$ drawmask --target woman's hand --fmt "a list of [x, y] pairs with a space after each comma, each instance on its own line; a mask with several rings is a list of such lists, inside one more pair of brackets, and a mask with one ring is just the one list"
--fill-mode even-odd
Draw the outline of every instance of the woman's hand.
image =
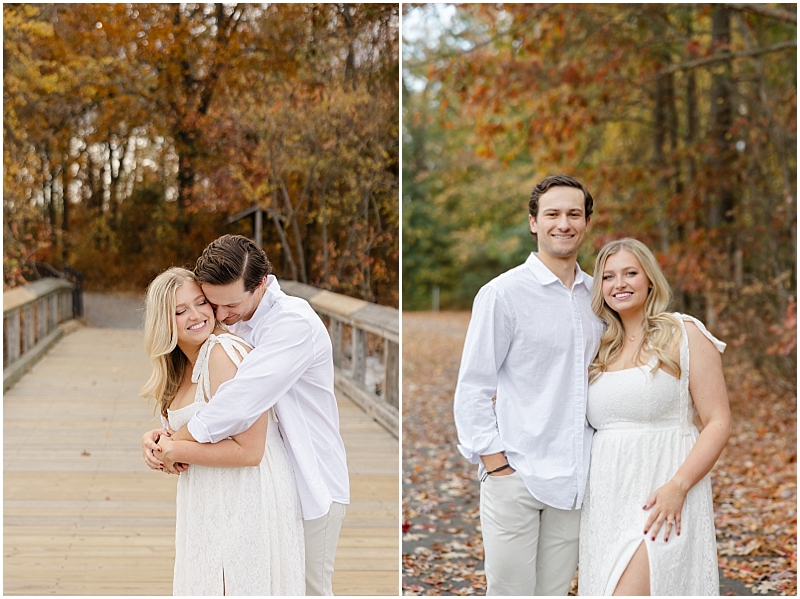
[[159, 452], [158, 443], [161, 438], [169, 437], [170, 433], [166, 428], [162, 428], [149, 431], [144, 434], [142, 438], [142, 445], [143, 457], [148, 467], [154, 470], [162, 470], [164, 465], [157, 453]]
[[163, 470], [171, 474], [178, 474], [188, 468], [188, 465], [180, 462], [176, 462], [173, 453], [174, 447], [176, 443], [170, 436], [162, 435], [158, 442], [158, 454], [164, 464]]
[[682, 489], [680, 485], [673, 479], [655, 491], [647, 500], [642, 509], [647, 510], [652, 509], [644, 528], [644, 535], [650, 531], [651, 539], [655, 540], [658, 533], [664, 523], [664, 541], [667, 542], [673, 528], [679, 536], [681, 527], [681, 512], [687, 491]]

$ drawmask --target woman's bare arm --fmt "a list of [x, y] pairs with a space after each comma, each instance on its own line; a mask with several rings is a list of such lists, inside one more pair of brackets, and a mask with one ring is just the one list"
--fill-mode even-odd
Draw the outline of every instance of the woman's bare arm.
[[159, 454], [161, 458], [170, 469], [174, 469], [173, 465], [176, 461], [180, 463], [216, 467], [231, 467], [254, 466], [259, 465], [263, 456], [265, 447], [268, 418], [268, 414], [264, 413], [249, 429], [232, 438], [215, 443], [199, 443], [195, 441], [175, 440], [169, 437], [162, 437], [159, 441], [159, 445], [164, 450]]
[[687, 491], [703, 478], [713, 467], [731, 436], [731, 418], [728, 394], [724, 379], [720, 354], [712, 342], [705, 337], [693, 323], [687, 321], [686, 325], [690, 349], [690, 365], [689, 388], [703, 428], [697, 441], [684, 462], [673, 478], [683, 490]]
[[[249, 429], [229, 439], [216, 443], [200, 443], [182, 438], [179, 431], [171, 437], [162, 437], [163, 441], [159, 439], [159, 446], [163, 448], [159, 456], [170, 467], [176, 462], [216, 467], [258, 466], [263, 456], [267, 429], [267, 413], [264, 413]], [[221, 384], [233, 378], [238, 369], [220, 345], [216, 345], [211, 351], [209, 358], [210, 389], [212, 398]]]
[[[646, 522], [644, 532], [654, 539], [664, 522], [674, 522], [675, 532], [680, 535], [682, 506], [687, 492], [710, 472], [731, 436], [731, 419], [728, 395], [724, 379], [720, 354], [712, 342], [691, 322], [687, 322], [686, 327], [690, 351], [689, 388], [703, 428], [694, 446], [671, 480], [654, 492], [645, 503], [644, 510], [654, 508]], [[672, 525], [665, 527], [665, 540], [668, 539]]]

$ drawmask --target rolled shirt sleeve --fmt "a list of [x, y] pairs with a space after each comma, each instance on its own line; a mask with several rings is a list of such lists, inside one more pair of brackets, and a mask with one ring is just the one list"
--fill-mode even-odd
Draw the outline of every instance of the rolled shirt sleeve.
[[498, 374], [510, 347], [514, 329], [511, 312], [507, 307], [500, 291], [490, 284], [480, 290], [474, 301], [472, 314], [465, 341], [454, 400], [454, 414], [459, 443], [458, 450], [472, 463], [481, 464], [480, 456], [503, 452], [505, 448], [500, 437], [493, 399], [497, 392]]
[[309, 322], [300, 316], [289, 314], [264, 330], [253, 340], [255, 347], [243, 360], [235, 377], [221, 385], [215, 395], [188, 423], [188, 430], [198, 442], [214, 443], [247, 430], [259, 417], [276, 403], [298, 380], [314, 361], [315, 352], [311, 327]]

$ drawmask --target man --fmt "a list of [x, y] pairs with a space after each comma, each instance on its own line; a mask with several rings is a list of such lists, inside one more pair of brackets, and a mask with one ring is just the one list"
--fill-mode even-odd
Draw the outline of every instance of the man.
[[577, 564], [580, 508], [584, 496], [592, 432], [585, 417], [589, 365], [599, 345], [603, 325], [591, 310], [592, 279], [577, 266], [577, 256], [591, 217], [593, 198], [580, 182], [566, 175], [548, 176], [533, 189], [529, 205], [530, 231], [538, 240], [538, 253], [532, 253], [524, 264], [514, 268], [486, 284], [477, 294], [464, 346], [454, 405], [460, 452], [478, 466], [481, 483], [480, 511], [488, 595], [566, 595]]
[[[339, 431], [338, 409], [333, 391], [334, 372], [331, 341], [324, 324], [305, 300], [288, 296], [281, 291], [265, 253], [246, 237], [226, 235], [209, 244], [198, 260], [195, 269], [205, 295], [215, 310], [217, 320], [227, 325], [255, 348], [244, 359], [234, 379], [223, 384], [212, 399], [188, 424], [173, 435], [176, 439], [216, 442], [247, 430], [261, 414], [273, 406], [294, 469], [303, 512], [305, 537], [307, 595], [332, 595], [332, 577], [336, 547], [349, 496], [349, 484], [344, 447]], [[165, 466], [153, 452], [163, 429], [146, 432], [143, 438], [144, 459], [152, 469], [160, 469]]]

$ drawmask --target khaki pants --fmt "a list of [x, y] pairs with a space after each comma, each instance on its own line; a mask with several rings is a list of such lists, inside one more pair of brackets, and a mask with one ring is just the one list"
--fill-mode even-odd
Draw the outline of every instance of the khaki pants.
[[561, 510], [545, 505], [534, 498], [526, 488], [519, 473], [506, 476], [489, 476], [481, 485], [480, 515], [485, 554], [485, 570], [487, 581], [487, 595], [526, 596], [567, 595], [577, 565], [580, 510]]
[[329, 511], [325, 516], [312, 520], [304, 520], [305, 556], [306, 596], [332, 596], [332, 578], [334, 570], [334, 560], [340, 532], [347, 506], [333, 501]]

